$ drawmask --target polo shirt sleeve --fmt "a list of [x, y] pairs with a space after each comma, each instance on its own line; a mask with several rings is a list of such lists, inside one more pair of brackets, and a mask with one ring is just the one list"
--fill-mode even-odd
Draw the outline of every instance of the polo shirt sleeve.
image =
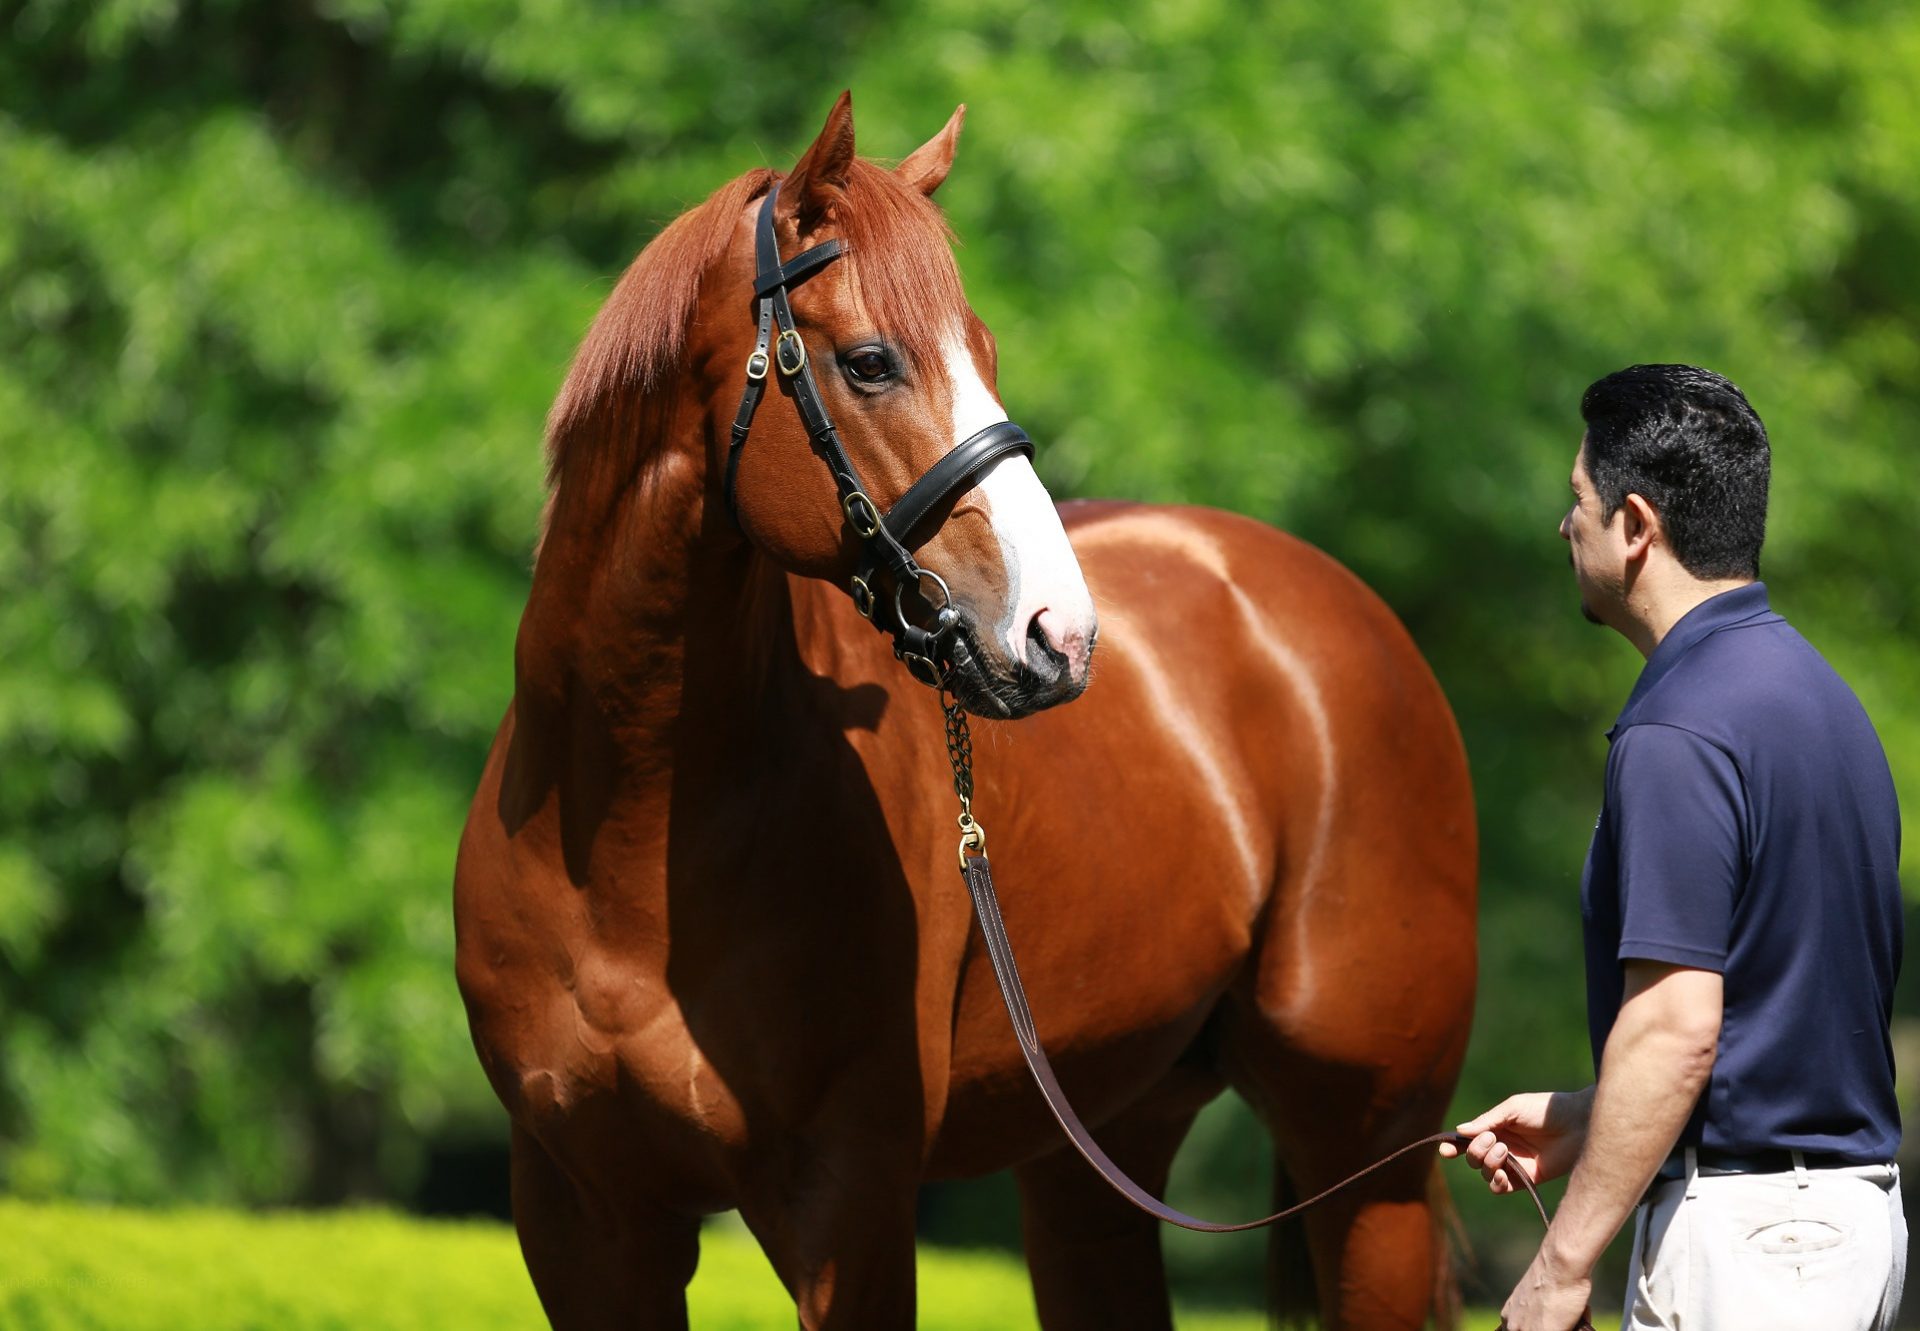
[[1616, 738], [1608, 766], [1608, 800], [1616, 845], [1621, 930], [1617, 959], [1648, 959], [1723, 973], [1729, 950], [1733, 908], [1745, 873], [1746, 803], [1742, 779], [1729, 754], [1690, 731], [1662, 724], [1631, 725]]

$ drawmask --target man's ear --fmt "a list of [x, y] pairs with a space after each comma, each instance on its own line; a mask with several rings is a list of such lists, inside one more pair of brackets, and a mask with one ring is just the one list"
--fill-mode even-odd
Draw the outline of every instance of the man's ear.
[[1657, 510], [1639, 493], [1629, 493], [1621, 505], [1620, 515], [1624, 523], [1623, 537], [1626, 543], [1625, 555], [1630, 559], [1643, 558], [1655, 544], [1665, 544], [1663, 524]]

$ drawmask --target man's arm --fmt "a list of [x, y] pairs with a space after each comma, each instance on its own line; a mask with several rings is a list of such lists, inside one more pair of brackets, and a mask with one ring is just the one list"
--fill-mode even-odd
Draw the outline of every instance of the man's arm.
[[[1589, 1299], [1593, 1266], [1634, 1208], [1683, 1130], [1712, 1071], [1722, 1018], [1723, 980], [1718, 973], [1652, 961], [1630, 960], [1625, 963], [1625, 991], [1619, 1015], [1606, 1042], [1584, 1147], [1543, 1245], [1502, 1312], [1510, 1331], [1568, 1331]], [[1486, 1167], [1497, 1168], [1507, 1153], [1497, 1146], [1486, 1153]]]

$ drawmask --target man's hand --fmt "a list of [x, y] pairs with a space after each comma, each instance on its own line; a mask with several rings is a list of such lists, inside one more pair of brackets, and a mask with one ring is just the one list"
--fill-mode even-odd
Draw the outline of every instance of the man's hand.
[[1591, 1277], [1558, 1270], [1543, 1250], [1535, 1259], [1502, 1309], [1501, 1327], [1508, 1331], [1572, 1331], [1590, 1305]]
[[[1568, 1173], [1578, 1159], [1587, 1137], [1594, 1088], [1575, 1092], [1529, 1093], [1512, 1096], [1456, 1129], [1473, 1139], [1465, 1150], [1466, 1159], [1488, 1179], [1492, 1192], [1505, 1195], [1518, 1187], [1503, 1167], [1510, 1159], [1526, 1169], [1537, 1184]], [[1443, 1157], [1452, 1158], [1461, 1152], [1448, 1143], [1439, 1148]]]
[[1572, 1170], [1572, 1179], [1537, 1256], [1504, 1308], [1504, 1325], [1514, 1331], [1569, 1331], [1589, 1299], [1592, 1269], [1673, 1147], [1710, 1077], [1724, 1008], [1720, 974], [1656, 961], [1631, 959], [1624, 963], [1624, 999], [1604, 1051], [1600, 1084], [1580, 1093], [1514, 1096], [1459, 1129], [1473, 1137], [1464, 1154], [1488, 1176], [1495, 1192], [1512, 1190], [1503, 1165], [1525, 1166], [1541, 1180]]

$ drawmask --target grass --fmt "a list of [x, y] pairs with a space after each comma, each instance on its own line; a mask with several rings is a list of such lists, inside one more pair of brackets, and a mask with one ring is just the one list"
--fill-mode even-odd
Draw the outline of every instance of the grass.
[[[509, 1228], [495, 1223], [423, 1221], [378, 1211], [255, 1214], [215, 1210], [144, 1211], [65, 1204], [31, 1204], [0, 1198], [0, 1326], [10, 1331], [246, 1331], [536, 1331], [545, 1325]], [[919, 1326], [927, 1331], [1035, 1331], [1025, 1271], [1005, 1255], [923, 1248], [919, 1262]], [[701, 1264], [688, 1296], [697, 1331], [754, 1331], [795, 1326], [792, 1306], [749, 1236], [721, 1223], [703, 1235]], [[1181, 1309], [1176, 1318], [1181, 1331], [1265, 1331], [1260, 1313]], [[1483, 1312], [1470, 1317], [1467, 1331], [1493, 1331], [1497, 1318]]]

